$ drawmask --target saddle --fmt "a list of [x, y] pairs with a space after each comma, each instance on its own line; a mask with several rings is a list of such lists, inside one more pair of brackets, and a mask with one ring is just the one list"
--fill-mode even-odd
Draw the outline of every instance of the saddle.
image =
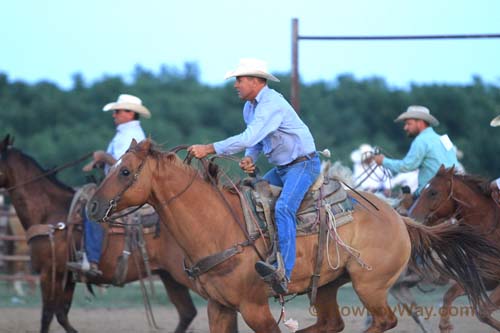
[[[297, 237], [314, 234], [318, 234], [318, 244], [315, 268], [311, 281], [311, 304], [315, 303], [316, 294], [322, 263], [324, 250], [329, 229], [339, 227], [353, 221], [352, 213], [353, 209], [353, 203], [339, 181], [322, 173], [306, 194], [296, 215], [297, 231]], [[271, 246], [266, 263], [279, 262], [280, 255], [277, 250], [278, 244], [274, 214], [275, 205], [282, 188], [271, 185], [263, 179], [246, 178], [240, 186], [240, 197], [248, 233], [253, 240], [262, 235], [271, 240]], [[268, 280], [272, 282], [271, 286], [275, 293], [280, 294], [277, 290], [284, 289], [274, 280], [272, 274], [268, 274]], [[260, 266], [265, 266], [265, 263], [260, 263]], [[279, 264], [278, 271], [282, 270]]]
[[[145, 234], [155, 233], [155, 237], [158, 237], [160, 231], [159, 216], [151, 205], [145, 205], [138, 210], [130, 214], [114, 219], [116, 224], [111, 225], [106, 230], [102, 248], [106, 248], [106, 244], [112, 235], [121, 235], [125, 238], [124, 247], [121, 255], [117, 258], [116, 267], [113, 279], [112, 284], [116, 286], [123, 286], [128, 272], [128, 260], [130, 255], [134, 250], [138, 249], [144, 262], [148, 275], [151, 276], [151, 272], [149, 268], [149, 261], [144, 239]], [[68, 216], [68, 233], [67, 235], [70, 246], [69, 251], [69, 261], [79, 261], [83, 253], [83, 236], [80, 241], [77, 245], [73, 236], [74, 229], [82, 232], [83, 217], [82, 213], [86, 204], [96, 190], [96, 185], [92, 183], [83, 186], [75, 193]], [[120, 212], [121, 216], [132, 210], [133, 208]]]
[[[296, 215], [297, 229], [297, 237], [309, 235], [318, 233], [320, 228], [320, 221], [325, 221], [328, 213], [335, 219], [335, 225], [339, 227], [352, 221], [353, 204], [347, 193], [339, 181], [323, 174], [322, 173], [310, 188], [306, 194]], [[266, 181], [262, 179], [256, 181], [250, 178], [246, 178], [240, 187], [240, 195], [247, 228], [250, 237], [258, 237], [261, 232], [267, 237], [273, 238], [271, 233], [275, 230], [274, 210], [276, 202], [281, 192], [281, 188], [270, 184]], [[320, 216], [320, 210], [321, 206], [325, 210], [323, 216]]]

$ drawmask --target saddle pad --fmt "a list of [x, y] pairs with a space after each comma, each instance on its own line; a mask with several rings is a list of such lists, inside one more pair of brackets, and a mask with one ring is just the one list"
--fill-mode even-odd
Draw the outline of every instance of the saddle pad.
[[[303, 236], [313, 234], [319, 232], [320, 210], [320, 205], [324, 207], [328, 206], [328, 210], [332, 213], [337, 227], [341, 226], [352, 221], [353, 202], [339, 182], [330, 178], [324, 178], [322, 185], [309, 191], [306, 195], [297, 214], [297, 236]], [[242, 194], [241, 198], [242, 206], [248, 232], [251, 237], [257, 237], [263, 232], [266, 236], [268, 232], [268, 223], [275, 223], [274, 218], [274, 208], [277, 197], [280, 193], [280, 187], [270, 186], [270, 190], [266, 193], [272, 193], [272, 197], [268, 197], [262, 193], [260, 193], [250, 186], [245, 185], [240, 188]], [[322, 220], [326, 219], [326, 212], [321, 218]]]

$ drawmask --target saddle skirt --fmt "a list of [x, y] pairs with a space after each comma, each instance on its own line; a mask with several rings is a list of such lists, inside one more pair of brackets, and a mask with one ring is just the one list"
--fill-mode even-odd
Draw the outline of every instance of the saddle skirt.
[[[332, 223], [339, 227], [352, 221], [353, 202], [339, 181], [323, 174], [321, 174], [316, 181], [310, 188], [306, 194], [296, 215], [297, 231], [297, 237], [315, 234], [319, 232], [320, 221], [326, 221], [327, 218], [333, 219]], [[242, 207], [248, 232], [251, 238], [257, 237], [262, 233], [268, 238], [270, 229], [275, 231], [274, 208], [277, 200], [281, 192], [281, 187], [271, 185], [263, 179], [257, 180], [247, 178], [240, 185]]]

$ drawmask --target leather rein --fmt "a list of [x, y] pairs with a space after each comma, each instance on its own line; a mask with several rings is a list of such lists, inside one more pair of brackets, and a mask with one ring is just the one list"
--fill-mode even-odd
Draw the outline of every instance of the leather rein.
[[[200, 275], [207, 272], [217, 265], [229, 259], [235, 255], [243, 252], [243, 247], [252, 246], [262, 260], [264, 258], [255, 245], [255, 239], [251, 238], [246, 229], [216, 184], [215, 180], [208, 171], [208, 163], [203, 158], [202, 163], [213, 187], [214, 187], [233, 217], [234, 219], [245, 235], [246, 240], [236, 244], [229, 248], [218, 253], [204, 257], [189, 268], [186, 266], [186, 262], [184, 259], [184, 269], [190, 278], [194, 279]], [[113, 224], [120, 224], [111, 220], [118, 217], [111, 217], [112, 212], [116, 207], [123, 194], [136, 182], [146, 162], [146, 156], [140, 164], [129, 183], [114, 197], [108, 203], [108, 207], [101, 221]], [[178, 193], [161, 204], [167, 205], [178, 198], [188, 190], [194, 182], [197, 174], [195, 171], [189, 183]], [[176, 153], [180, 150], [187, 148], [187, 146], [178, 146], [169, 151]], [[190, 164], [193, 156], [189, 153], [183, 163]], [[118, 216], [121, 217], [127, 215], [142, 207], [142, 205], [125, 214]]]
[[70, 167], [75, 165], [81, 162], [89, 157], [93, 155], [93, 152], [90, 152], [75, 160], [62, 165], [58, 167], [53, 168], [33, 178], [28, 180], [12, 186], [4, 190], [8, 192], [12, 190], [26, 185], [37, 181], [51, 175], [56, 173], [61, 170], [63, 170]]

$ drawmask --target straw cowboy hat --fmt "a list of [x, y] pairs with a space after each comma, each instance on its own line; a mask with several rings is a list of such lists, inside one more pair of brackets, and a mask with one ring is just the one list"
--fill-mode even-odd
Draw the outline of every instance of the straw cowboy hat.
[[430, 124], [432, 126], [438, 126], [439, 122], [435, 117], [431, 115], [429, 109], [423, 106], [414, 105], [407, 107], [407, 110], [400, 115], [395, 119], [395, 122], [407, 120], [405, 119], [418, 119], [423, 120]]
[[228, 79], [233, 77], [244, 76], [249, 76], [258, 77], [277, 82], [281, 81], [268, 72], [267, 65], [265, 61], [257, 59], [251, 58], [244, 58], [239, 60], [240, 62], [236, 69], [227, 72], [224, 79]]
[[494, 127], [500, 126], [500, 115], [498, 116], [497, 116], [491, 120], [490, 124], [493, 128]]
[[120, 94], [116, 102], [112, 102], [107, 104], [103, 107], [103, 111], [107, 112], [106, 111], [123, 109], [135, 112], [147, 118], [151, 118], [151, 113], [146, 107], [142, 105], [142, 100], [137, 97], [132, 95], [126, 94]]

